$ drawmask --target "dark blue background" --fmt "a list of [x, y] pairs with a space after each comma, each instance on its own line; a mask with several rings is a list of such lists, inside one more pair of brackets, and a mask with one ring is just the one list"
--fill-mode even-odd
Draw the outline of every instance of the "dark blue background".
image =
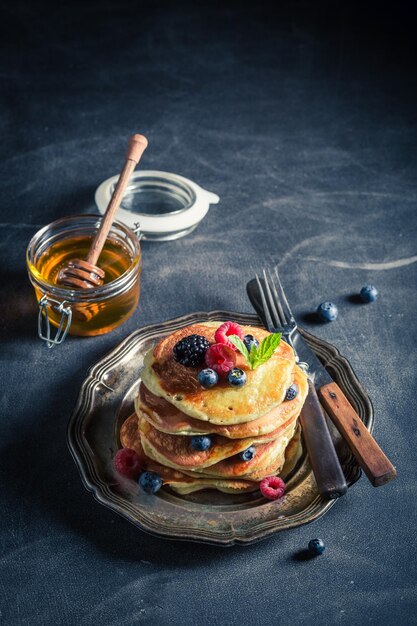
[[[417, 229], [415, 17], [409, 2], [383, 12], [378, 4], [318, 2], [279, 3], [275, 11], [262, 4], [105, 2], [79, 4], [3, 3], [1, 21], [1, 171], [0, 175], [1, 401], [1, 621], [5, 624], [169, 624], [183, 626], [209, 624], [416, 624], [416, 516], [415, 402]], [[376, 438], [399, 469], [397, 481], [376, 490], [363, 478], [318, 522], [274, 537], [256, 546], [227, 549], [152, 539], [100, 505], [84, 490], [66, 445], [66, 425], [88, 367], [139, 326], [198, 310], [223, 309], [250, 311], [244, 284], [264, 263], [278, 263], [298, 321], [319, 336], [334, 343], [349, 360], [375, 403]], [[137, 312], [122, 328], [102, 338], [71, 339], [50, 352], [36, 337], [36, 303], [25, 273], [25, 247], [38, 228], [63, 215], [94, 210], [94, 188], [120, 168], [128, 134], [142, 131], [150, 140], [141, 167], [175, 171], [220, 194], [221, 200], [192, 235], [176, 242], [143, 245], [143, 292]], [[316, 324], [310, 314], [324, 298], [339, 305], [339, 320], [326, 326]], [[326, 554], [312, 561], [298, 561], [294, 556], [316, 535], [326, 542]], [[381, 298], [373, 305], [357, 305], [348, 299], [369, 281], [378, 287]]]

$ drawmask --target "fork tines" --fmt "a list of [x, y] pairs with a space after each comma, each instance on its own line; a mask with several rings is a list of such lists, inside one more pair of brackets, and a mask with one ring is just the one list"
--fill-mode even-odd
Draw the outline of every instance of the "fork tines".
[[290, 325], [294, 325], [295, 323], [291, 310], [280, 280], [277, 268], [276, 267], [272, 270], [268, 268], [263, 268], [262, 273], [262, 279], [256, 274], [256, 279], [265, 313], [266, 320], [268, 325], [277, 329], [279, 328], [283, 329]]

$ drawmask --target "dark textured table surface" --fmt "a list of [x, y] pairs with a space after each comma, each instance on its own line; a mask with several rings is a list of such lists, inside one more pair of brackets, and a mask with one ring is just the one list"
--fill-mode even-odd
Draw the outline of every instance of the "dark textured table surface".
[[[1, 519], [0, 622], [6, 624], [170, 624], [182, 626], [208, 624], [416, 624], [416, 484], [415, 421], [417, 218], [415, 79], [411, 2], [381, 17], [376, 6], [336, 9], [332, 2], [286, 4], [275, 14], [259, 4], [216, 6], [119, 2], [89, 2], [82, 7], [2, 2], [0, 234], [1, 271]], [[362, 477], [323, 519], [248, 547], [226, 549], [165, 541], [148, 536], [100, 505], [84, 489], [66, 443], [66, 425], [87, 369], [131, 332], [144, 325], [197, 310], [225, 309], [250, 312], [244, 285], [264, 263], [278, 262], [297, 319], [310, 331], [335, 344], [348, 359], [368, 391], [375, 408], [375, 436], [398, 469], [398, 480], [376, 490]], [[136, 314], [114, 333], [98, 338], [67, 340], [63, 346], [49, 351], [36, 336], [36, 302], [25, 271], [25, 248], [30, 237], [43, 225], [66, 214], [94, 211], [94, 190], [101, 181], [117, 172], [129, 133], [142, 131], [150, 140], [141, 166], [177, 172], [218, 193], [221, 199], [193, 234], [177, 242], [143, 245], [143, 293]], [[339, 320], [329, 325], [317, 325], [310, 313], [326, 298], [339, 305]], [[317, 535], [328, 547], [322, 558], [298, 562], [295, 554]], [[381, 294], [377, 303], [362, 307], [349, 299], [366, 283], [375, 283]]]

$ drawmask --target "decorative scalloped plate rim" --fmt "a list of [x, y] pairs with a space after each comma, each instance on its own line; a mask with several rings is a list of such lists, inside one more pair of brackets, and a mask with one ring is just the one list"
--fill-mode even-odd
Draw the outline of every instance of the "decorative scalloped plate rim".
[[[312, 522], [325, 514], [337, 501], [324, 501], [318, 493], [308, 458], [303, 463], [302, 479], [298, 480], [298, 473], [289, 481], [287, 493], [279, 510], [276, 503], [266, 503], [262, 497], [229, 508], [202, 503], [178, 496], [149, 496], [140, 492], [134, 482], [112, 475], [113, 456], [118, 447], [115, 424], [119, 409], [132, 383], [132, 376], [139, 377], [140, 370], [133, 367], [139, 355], [145, 352], [141, 347], [148, 342], [147, 348], [163, 336], [189, 324], [204, 321], [224, 321], [232, 319], [242, 324], [262, 326], [258, 317], [251, 314], [222, 311], [193, 313], [160, 323], [149, 325], [132, 333], [92, 367], [82, 385], [76, 406], [68, 423], [67, 438], [69, 448], [79, 470], [83, 484], [93, 495], [97, 501], [124, 517], [144, 531], [163, 538], [201, 542], [225, 546], [253, 543], [277, 532]], [[373, 408], [369, 398], [348, 362], [333, 345], [312, 335], [305, 330], [299, 329], [305, 339], [343, 390], [369, 430], [373, 429]], [[361, 471], [355, 459], [335, 429], [331, 428], [349, 487], [360, 478]], [[93, 441], [87, 437], [88, 423], [93, 420], [98, 433]], [[97, 437], [101, 437], [100, 426], [105, 430], [105, 418], [107, 431], [100, 448]], [[229, 500], [234, 503], [243, 496], [229, 495]], [[102, 417], [111, 403], [112, 408], [106, 418]], [[115, 379], [120, 388], [116, 392], [113, 388]], [[132, 369], [124, 371], [125, 364]], [[304, 506], [299, 507], [304, 498]]]

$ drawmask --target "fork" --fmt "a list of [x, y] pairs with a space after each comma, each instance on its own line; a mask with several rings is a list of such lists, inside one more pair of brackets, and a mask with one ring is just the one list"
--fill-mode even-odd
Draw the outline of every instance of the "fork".
[[[319, 492], [324, 499], [335, 499], [345, 494], [347, 490], [347, 483], [342, 469], [313, 383], [309, 378], [308, 384], [309, 389], [307, 398], [299, 417], [304, 439]], [[293, 348], [299, 366], [307, 371], [308, 365], [299, 361], [293, 338], [297, 325], [286, 297], [276, 267], [273, 272], [263, 269], [262, 280], [256, 274], [256, 280], [261, 298], [266, 326], [270, 332], [281, 333], [288, 344]]]

